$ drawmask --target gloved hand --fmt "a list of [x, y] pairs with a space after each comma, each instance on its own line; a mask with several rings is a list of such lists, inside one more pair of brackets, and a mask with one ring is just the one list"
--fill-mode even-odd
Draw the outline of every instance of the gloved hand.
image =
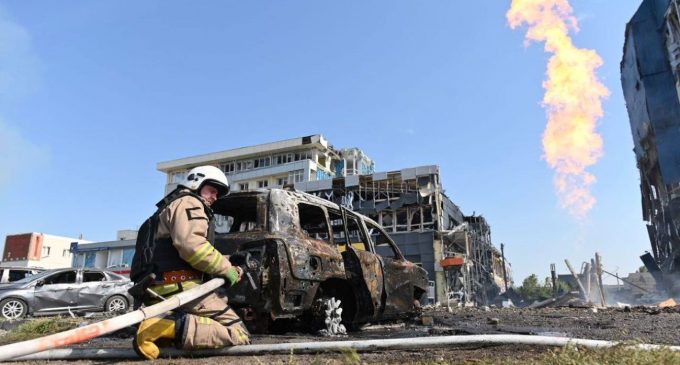
[[232, 266], [227, 269], [225, 276], [224, 274], [224, 276], [227, 281], [227, 286], [232, 286], [239, 282], [242, 278], [243, 274], [243, 270], [238, 266]]

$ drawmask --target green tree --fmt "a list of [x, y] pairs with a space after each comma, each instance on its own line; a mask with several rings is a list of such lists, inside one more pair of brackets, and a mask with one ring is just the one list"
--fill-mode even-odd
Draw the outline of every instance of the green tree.
[[541, 301], [552, 297], [552, 286], [550, 280], [546, 278], [543, 285], [540, 284], [538, 278], [536, 274], [532, 274], [524, 279], [523, 283], [517, 290], [518, 293], [525, 298], [530, 301], [534, 301], [536, 300]]

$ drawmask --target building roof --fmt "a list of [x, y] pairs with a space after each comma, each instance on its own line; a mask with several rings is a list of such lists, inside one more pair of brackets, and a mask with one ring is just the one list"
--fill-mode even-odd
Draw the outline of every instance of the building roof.
[[289, 150], [293, 150], [304, 145], [315, 146], [319, 148], [332, 148], [322, 134], [301, 137], [240, 148], [182, 158], [158, 163], [157, 170], [167, 173], [174, 169], [182, 167], [193, 166], [231, 159], [242, 158], [253, 156], [267, 152], [268, 153], [283, 152]]

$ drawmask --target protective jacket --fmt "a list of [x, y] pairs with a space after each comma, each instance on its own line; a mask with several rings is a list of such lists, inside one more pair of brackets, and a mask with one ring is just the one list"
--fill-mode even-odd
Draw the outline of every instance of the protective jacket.
[[215, 249], [211, 242], [214, 238], [213, 217], [212, 210], [206, 205], [200, 197], [194, 194], [182, 194], [190, 192], [187, 188], [179, 191], [180, 197], [172, 201], [160, 212], [157, 231], [155, 235], [156, 243], [153, 258], [154, 263], [157, 267], [158, 272], [166, 273], [181, 270], [194, 269], [201, 272], [217, 276], [225, 276], [231, 265], [228, 259]]

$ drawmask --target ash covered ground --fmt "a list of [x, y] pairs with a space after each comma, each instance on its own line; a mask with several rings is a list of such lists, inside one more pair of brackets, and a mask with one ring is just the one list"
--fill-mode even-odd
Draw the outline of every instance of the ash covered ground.
[[[252, 342], [256, 344], [290, 342], [327, 341], [455, 335], [482, 334], [525, 334], [572, 337], [603, 340], [632, 341], [669, 345], [680, 345], [680, 332], [676, 329], [680, 320], [680, 307], [663, 308], [649, 307], [617, 308], [600, 309], [560, 307], [535, 309], [457, 308], [450, 311], [445, 309], [424, 309], [422, 316], [412, 321], [385, 323], [367, 326], [360, 331], [341, 337], [322, 337], [306, 333], [287, 333], [280, 335], [253, 335]], [[261, 364], [306, 364], [310, 363], [331, 364], [342, 364], [355, 362], [368, 363], [397, 363], [440, 362], [458, 363], [486, 361], [500, 363], [508, 359], [521, 359], [529, 362], [552, 348], [547, 347], [508, 345], [494, 346], [472, 346], [373, 352], [364, 352], [357, 354], [338, 353], [244, 356], [227, 356], [203, 358], [169, 359], [158, 359], [153, 364], [212, 364], [216, 363]], [[91, 348], [130, 348], [132, 330], [118, 332], [115, 336], [96, 339], [82, 345]], [[139, 361], [82, 361], [68, 361], [69, 364], [140, 363]], [[65, 361], [50, 361], [49, 364], [68, 363]]]

